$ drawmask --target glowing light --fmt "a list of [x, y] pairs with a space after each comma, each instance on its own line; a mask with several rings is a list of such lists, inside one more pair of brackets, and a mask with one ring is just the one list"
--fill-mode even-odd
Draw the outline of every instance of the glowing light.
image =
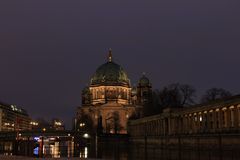
[[90, 138], [89, 134], [87, 133], [86, 133], [82, 136], [85, 138]]
[[22, 110], [17, 108], [17, 106], [15, 105], [11, 105], [11, 108], [13, 111], [22, 112]]
[[4, 123], [5, 126], [10, 126], [10, 123]]
[[234, 109], [234, 106], [232, 106], [228, 108], [233, 109]]
[[84, 127], [85, 125], [85, 123], [80, 123], [80, 127]]
[[38, 123], [33, 121], [29, 123], [34, 126], [38, 126]]
[[58, 126], [61, 126], [63, 124], [60, 122], [55, 122], [54, 124]]
[[41, 138], [38, 137], [34, 137], [34, 140], [37, 141]]
[[88, 149], [89, 148], [85, 147], [85, 152], [84, 150], [85, 158], [89, 157], [88, 156]]
[[80, 154], [80, 158], [88, 158], [88, 148], [86, 147], [85, 146], [84, 151], [81, 151]]
[[202, 122], [202, 116], [200, 114], [199, 121]]
[[34, 148], [33, 154], [36, 155], [40, 154], [39, 153], [39, 147], [35, 147], [37, 148]]

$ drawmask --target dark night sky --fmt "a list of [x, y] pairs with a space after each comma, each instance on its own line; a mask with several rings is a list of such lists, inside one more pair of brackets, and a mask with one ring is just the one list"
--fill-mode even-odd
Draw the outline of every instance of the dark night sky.
[[56, 117], [63, 119], [70, 127], [71, 119], [75, 114], [76, 108], [81, 102], [80, 98], [81, 90], [88, 82], [98, 66], [106, 61], [108, 48], [112, 48], [114, 59], [126, 69], [133, 85], [137, 80], [143, 71], [147, 72], [147, 76], [151, 79], [153, 86], [157, 88], [175, 82], [186, 83], [195, 86], [200, 95], [205, 90], [212, 87], [222, 87], [236, 94], [240, 92], [240, 73], [239, 69], [240, 51], [240, 0], [138, 0], [120, 1], [92, 0], [88, 1], [78, 0], [70, 1], [62, 0], [34, 1], [18, 0], [14, 1], [0, 0], [0, 100], [5, 102], [19, 105], [26, 109], [33, 118], [42, 117], [49, 119]]

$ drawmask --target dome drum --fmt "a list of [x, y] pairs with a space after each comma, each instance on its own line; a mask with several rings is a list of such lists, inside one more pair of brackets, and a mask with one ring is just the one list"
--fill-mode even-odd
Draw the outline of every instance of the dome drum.
[[92, 94], [92, 100], [93, 104], [103, 104], [112, 101], [114, 101], [118, 103], [124, 104], [128, 104], [130, 99], [131, 88], [120, 86], [98, 86], [92, 87], [91, 85], [90, 90]]

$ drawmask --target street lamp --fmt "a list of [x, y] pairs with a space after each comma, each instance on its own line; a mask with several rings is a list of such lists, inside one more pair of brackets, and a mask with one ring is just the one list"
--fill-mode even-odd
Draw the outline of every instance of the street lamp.
[[80, 123], [80, 127], [84, 127], [85, 125], [85, 123]]

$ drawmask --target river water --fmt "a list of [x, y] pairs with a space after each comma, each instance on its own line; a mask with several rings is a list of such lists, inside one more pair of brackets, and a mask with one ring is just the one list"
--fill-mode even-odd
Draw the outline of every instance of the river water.
[[213, 148], [193, 148], [189, 147], [181, 148], [179, 150], [178, 146], [163, 147], [158, 145], [149, 145], [145, 146], [144, 144], [135, 144], [131, 143], [127, 144], [109, 143], [102, 143], [98, 148], [97, 152], [94, 153], [95, 149], [94, 148], [92, 153], [91, 151], [91, 147], [89, 148], [87, 157], [92, 158], [108, 159], [125, 160], [181, 160], [238, 160], [240, 159], [240, 155], [239, 150], [228, 149], [224, 149], [219, 150], [218, 148], [211, 147]]
[[[85, 143], [75, 147], [73, 141], [51, 142], [45, 142], [44, 149], [44, 155], [39, 155], [39, 148], [35, 148], [33, 151], [35, 157], [56, 158], [72, 157], [76, 157], [84, 159], [103, 159], [126, 160], [187, 160], [240, 160], [240, 154], [239, 149], [225, 148], [220, 148], [217, 146], [210, 146], [205, 148], [197, 147], [189, 147], [169, 146], [155, 145], [136, 143], [131, 143], [127, 141], [120, 140], [118, 141], [106, 140], [96, 143]], [[10, 150], [8, 152], [4, 152], [4, 154], [12, 154]], [[11, 146], [4, 148], [11, 149]]]

